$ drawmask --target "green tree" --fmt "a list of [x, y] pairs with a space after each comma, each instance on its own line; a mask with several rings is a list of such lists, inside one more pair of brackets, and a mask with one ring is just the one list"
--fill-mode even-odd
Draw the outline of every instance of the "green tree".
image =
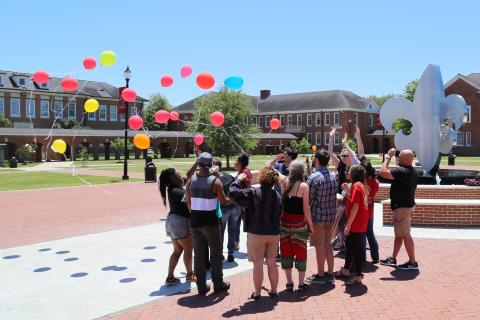
[[[254, 135], [260, 133], [257, 125], [246, 120], [251, 118], [253, 114], [253, 110], [251, 102], [247, 96], [240, 92], [223, 88], [217, 93], [213, 93], [196, 100], [192, 121], [187, 127], [188, 131], [194, 133], [201, 132], [206, 138], [206, 142], [216, 155], [225, 156], [227, 161], [227, 167], [230, 167], [229, 159], [232, 155], [237, 154], [242, 150], [248, 152], [255, 148], [258, 142]], [[225, 118], [224, 125], [217, 127], [210, 125], [204, 125], [210, 123], [210, 114], [216, 111], [222, 112]]]
[[151, 130], [168, 130], [168, 124], [160, 124], [155, 121], [155, 113], [160, 110], [172, 111], [172, 107], [166, 98], [162, 94], [155, 93], [150, 96], [149, 102], [147, 107], [143, 110], [144, 128]]
[[7, 128], [12, 126], [11, 121], [5, 117], [1, 112], [0, 114], [0, 127], [5, 127]]
[[22, 161], [25, 164], [29, 162], [30, 161], [33, 154], [34, 152], [35, 154], [35, 148], [33, 144], [26, 144], [24, 145], [19, 147], [16, 152], [17, 156], [21, 162]]
[[346, 142], [347, 144], [352, 150], [357, 151], [357, 144], [355, 140], [351, 138], [348, 138]]
[[407, 99], [411, 101], [413, 101], [414, 96], [418, 83], [418, 81], [420, 80], [417, 79], [413, 80], [406, 85], [404, 91], [404, 97]]
[[376, 95], [371, 95], [366, 99], [370, 99], [372, 100], [380, 107], [389, 99], [395, 97], [399, 95], [391, 94], [387, 94], [385, 95], [378, 96]]
[[304, 136], [300, 141], [296, 140], [292, 140], [290, 141], [290, 145], [293, 149], [297, 150], [300, 154], [304, 154], [309, 152], [311, 146], [307, 139]]
[[[115, 148], [117, 153], [118, 153], [121, 155], [125, 154], [124, 153], [124, 146], [125, 146], [124, 142], [124, 138], [117, 137], [112, 143], [112, 144]], [[127, 147], [128, 151], [132, 150], [133, 148], [133, 144], [127, 138]]]
[[405, 135], [410, 135], [411, 133], [412, 123], [409, 121], [405, 119], [397, 119], [393, 121], [392, 126], [393, 131], [396, 132], [401, 130]]

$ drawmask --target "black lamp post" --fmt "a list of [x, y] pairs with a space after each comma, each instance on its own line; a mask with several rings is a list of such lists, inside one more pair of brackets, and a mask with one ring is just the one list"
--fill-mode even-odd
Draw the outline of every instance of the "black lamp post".
[[[122, 177], [122, 180], [127, 180], [129, 179], [128, 174], [128, 165], [127, 161], [128, 153], [128, 136], [127, 138], [128, 127], [129, 104], [126, 100], [125, 100], [125, 119], [124, 146], [124, 173]], [[131, 77], [131, 72], [128, 65], [125, 71], [124, 72], [124, 76], [126, 83], [126, 88], [130, 87], [129, 86], [129, 81]]]

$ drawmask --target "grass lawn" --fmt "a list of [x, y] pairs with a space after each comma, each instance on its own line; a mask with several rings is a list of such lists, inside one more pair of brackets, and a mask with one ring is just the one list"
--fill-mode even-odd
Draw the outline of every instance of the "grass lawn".
[[[64, 173], [40, 172], [18, 172], [20, 171], [13, 172], [0, 172], [0, 191], [22, 190], [27, 189], [33, 189], [57, 187], [74, 186], [85, 185], [86, 183], [80, 179], [82, 179], [91, 184], [102, 184], [122, 182], [121, 177], [106, 177], [81, 175], [79, 179], [79, 177]], [[131, 178], [127, 181], [142, 181], [144, 180]]]

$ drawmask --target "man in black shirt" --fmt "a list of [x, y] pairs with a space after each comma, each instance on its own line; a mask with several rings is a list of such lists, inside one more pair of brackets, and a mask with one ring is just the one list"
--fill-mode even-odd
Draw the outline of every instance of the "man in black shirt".
[[[380, 261], [381, 264], [392, 266], [405, 270], [418, 270], [418, 265], [415, 259], [414, 248], [414, 243], [410, 233], [412, 216], [415, 205], [415, 193], [417, 185], [418, 176], [412, 165], [414, 158], [414, 153], [410, 150], [402, 150], [399, 155], [399, 160], [398, 167], [390, 169], [388, 168], [390, 160], [395, 154], [396, 149], [392, 148], [388, 152], [379, 174], [384, 178], [392, 180], [390, 190], [391, 207], [393, 214], [395, 238], [393, 252], [392, 256]], [[397, 266], [396, 258], [403, 243], [405, 244], [405, 248], [409, 257], [409, 261], [403, 264]]]

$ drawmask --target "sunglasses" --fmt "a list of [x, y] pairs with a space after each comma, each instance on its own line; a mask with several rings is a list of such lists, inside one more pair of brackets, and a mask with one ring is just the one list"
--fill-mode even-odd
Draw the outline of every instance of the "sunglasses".
[[349, 157], [349, 155], [344, 155], [346, 154], [340, 156], [343, 158]]

